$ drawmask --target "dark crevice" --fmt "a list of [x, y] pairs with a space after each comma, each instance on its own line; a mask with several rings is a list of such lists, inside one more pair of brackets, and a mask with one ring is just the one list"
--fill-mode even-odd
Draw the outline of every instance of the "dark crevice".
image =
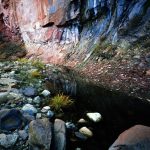
[[50, 22], [42, 26], [44, 28], [50, 27], [54, 25], [54, 22]]

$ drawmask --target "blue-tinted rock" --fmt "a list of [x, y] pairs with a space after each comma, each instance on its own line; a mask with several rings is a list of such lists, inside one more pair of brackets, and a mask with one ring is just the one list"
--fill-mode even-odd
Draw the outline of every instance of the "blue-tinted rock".
[[32, 97], [36, 96], [37, 92], [35, 88], [28, 86], [30, 87], [24, 87], [26, 88], [22, 89], [22, 93], [26, 96], [28, 97]]
[[22, 111], [25, 113], [28, 113], [29, 115], [33, 115], [37, 113], [37, 109], [32, 105], [30, 104], [26, 104], [22, 107]]
[[50, 110], [47, 112], [47, 117], [50, 118], [54, 117], [54, 112]]
[[50, 150], [51, 144], [52, 135], [51, 126], [51, 122], [50, 124], [49, 119], [45, 118], [43, 119], [39, 119], [32, 121], [29, 125], [29, 139], [28, 141], [31, 149], [36, 150]]
[[80, 140], [84, 141], [87, 140], [87, 136], [86, 136], [79, 132], [75, 132], [75, 136]]
[[56, 119], [54, 123], [54, 136], [55, 150], [65, 150], [66, 148], [66, 129], [65, 122], [59, 119]]
[[14, 130], [19, 128], [22, 127], [23, 123], [25, 123], [25, 119], [24, 118], [19, 110], [14, 109], [8, 110], [10, 109], [3, 109], [5, 110], [1, 110], [0, 113], [0, 130], [7, 131]]

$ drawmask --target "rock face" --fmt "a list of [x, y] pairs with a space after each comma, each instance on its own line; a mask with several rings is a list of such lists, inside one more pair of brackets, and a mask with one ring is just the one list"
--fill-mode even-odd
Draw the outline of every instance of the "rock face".
[[127, 150], [134, 150], [132, 149], [139, 150], [148, 150], [150, 147], [150, 127], [148, 127], [141, 125], [137, 125], [127, 130], [121, 134], [120, 134], [118, 138], [109, 149], [110, 150], [120, 150], [118, 149]]
[[36, 150], [41, 150], [41, 149], [45, 150], [49, 150], [51, 145], [52, 134], [51, 129], [51, 124], [48, 119], [44, 118], [45, 119], [40, 119], [32, 121], [29, 125], [29, 142], [31, 149]]
[[[66, 62], [66, 58], [69, 65], [75, 65], [78, 63], [78, 59], [84, 60], [88, 59], [97, 45], [97, 43], [107, 42], [109, 43], [118, 45], [123, 48], [126, 48], [137, 41], [142, 38], [144, 39], [148, 37], [150, 33], [149, 23], [150, 19], [150, 5], [149, 0], [140, 0], [134, 1], [116, 0], [118, 1], [110, 0], [101, 1], [95, 0], [58, 0], [52, 1], [46, 0], [42, 1], [38, 0], [32, 0], [28, 1], [20, 0], [21, 1], [13, 0], [5, 0], [0, 2], [0, 16], [1, 21], [0, 28], [1, 38], [5, 39], [4, 38], [6, 34], [8, 35], [12, 31], [15, 33], [20, 35], [18, 39], [23, 39], [25, 46], [28, 51], [28, 56], [36, 56], [43, 59], [45, 62], [62, 63]], [[72, 61], [69, 63], [68, 57]]]

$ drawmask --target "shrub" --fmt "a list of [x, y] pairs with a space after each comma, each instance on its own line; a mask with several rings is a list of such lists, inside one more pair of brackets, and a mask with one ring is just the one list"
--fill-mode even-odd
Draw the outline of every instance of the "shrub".
[[74, 101], [73, 103], [72, 99], [69, 98], [71, 97], [62, 94], [58, 94], [52, 98], [50, 102], [50, 106], [56, 111], [59, 112], [63, 110], [61, 109], [67, 108], [72, 105], [73, 105]]

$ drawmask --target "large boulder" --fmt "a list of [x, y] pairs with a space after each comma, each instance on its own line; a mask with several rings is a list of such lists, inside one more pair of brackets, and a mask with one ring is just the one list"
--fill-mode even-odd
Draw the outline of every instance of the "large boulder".
[[0, 130], [5, 131], [9, 131], [21, 128], [26, 122], [22, 114], [19, 110], [15, 109], [3, 109], [5, 110], [1, 110], [0, 113]]
[[55, 150], [65, 150], [66, 148], [66, 129], [65, 122], [59, 119], [56, 119], [54, 123], [54, 136], [55, 146]]
[[119, 149], [124, 150], [149, 150], [150, 148], [150, 127], [145, 126], [141, 125], [136, 125], [120, 134], [118, 138], [109, 149], [110, 150], [121, 150]]
[[34, 150], [50, 150], [51, 145], [52, 133], [51, 128], [51, 124], [47, 118], [43, 118], [45, 119], [39, 119], [32, 121], [31, 122], [29, 125], [29, 144], [31, 149]]

